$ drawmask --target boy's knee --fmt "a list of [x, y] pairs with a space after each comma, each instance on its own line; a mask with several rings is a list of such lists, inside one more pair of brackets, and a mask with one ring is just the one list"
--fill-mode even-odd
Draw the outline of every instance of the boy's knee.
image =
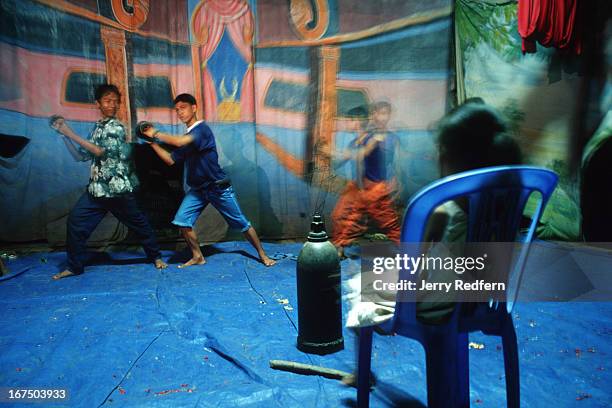
[[71, 212], [68, 217], [67, 221], [67, 225], [68, 231], [75, 233], [81, 233], [87, 231], [87, 220], [77, 216], [76, 213]]

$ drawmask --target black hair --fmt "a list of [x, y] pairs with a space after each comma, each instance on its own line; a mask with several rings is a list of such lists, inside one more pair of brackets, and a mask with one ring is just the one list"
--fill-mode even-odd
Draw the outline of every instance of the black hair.
[[440, 156], [440, 162], [447, 164], [452, 173], [465, 171], [485, 167], [503, 165], [513, 165], [522, 163], [522, 156], [520, 148], [516, 141], [507, 132], [507, 126], [497, 111], [487, 105], [478, 103], [468, 103], [460, 106], [440, 121], [438, 128], [438, 145]]
[[350, 118], [367, 118], [369, 115], [367, 107], [363, 106], [358, 106], [353, 108], [348, 111], [346, 116]]
[[173, 104], [177, 104], [179, 102], [183, 102], [187, 103], [191, 105], [197, 105], [197, 102], [194, 96], [190, 94], [186, 93], [183, 93], [176, 96], [173, 102]]
[[483, 98], [476, 96], [475, 97], [471, 97], [464, 100], [463, 103], [452, 108], [447, 114], [451, 114], [453, 113], [463, 106], [468, 104], [472, 104], [485, 105], [485, 102]]
[[95, 100], [99, 102], [103, 96], [109, 93], [114, 93], [120, 98], [121, 98], [121, 94], [119, 90], [115, 85], [111, 84], [101, 84], [96, 86], [94, 90], [94, 94]]
[[369, 112], [367, 106], [359, 106], [352, 108], [347, 112], [346, 117], [350, 118], [351, 119], [357, 119], [361, 122], [361, 126], [364, 127], [367, 125], [369, 118]]

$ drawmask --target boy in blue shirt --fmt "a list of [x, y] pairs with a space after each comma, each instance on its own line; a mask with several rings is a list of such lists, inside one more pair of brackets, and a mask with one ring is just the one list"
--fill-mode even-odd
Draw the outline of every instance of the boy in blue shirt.
[[263, 264], [267, 266], [272, 266], [276, 263], [266, 255], [255, 230], [243, 214], [239, 206], [228, 178], [218, 162], [218, 155], [214, 136], [211, 130], [202, 120], [198, 121], [196, 116], [197, 108], [197, 101], [192, 95], [183, 93], [177, 96], [174, 101], [175, 109], [179, 118], [187, 127], [186, 135], [176, 136], [163, 133], [151, 126], [142, 130], [143, 134], [158, 141], [177, 147], [171, 154], [155, 142], [150, 144], [156, 153], [166, 164], [171, 165], [177, 162], [185, 162], [186, 182], [189, 188], [172, 223], [179, 227], [192, 253], [192, 258], [180, 267], [204, 264], [206, 261], [200, 249], [199, 242], [193, 228], [197, 219], [206, 206], [210, 203], [219, 211], [231, 228], [240, 229], [245, 237], [256, 250]]

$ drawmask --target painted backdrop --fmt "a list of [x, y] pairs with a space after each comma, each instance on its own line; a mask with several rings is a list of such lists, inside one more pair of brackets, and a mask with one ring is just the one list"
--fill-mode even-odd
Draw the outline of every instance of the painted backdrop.
[[[222, 164], [230, 175], [244, 211], [264, 238], [296, 238], [305, 236], [313, 210], [322, 210], [327, 217], [351, 171], [347, 168], [334, 168], [329, 161], [329, 150], [346, 146], [354, 135], [346, 131], [346, 114], [351, 108], [385, 99], [394, 107], [390, 127], [401, 139], [403, 201], [421, 186], [437, 177], [431, 127], [444, 113], [446, 105], [450, 27], [450, 0], [419, 1], [281, 0], [137, 0], [0, 0], [0, 197], [0, 241], [18, 242], [43, 241], [61, 245], [65, 237], [65, 218], [88, 181], [89, 163], [74, 161], [63, 140], [48, 127], [48, 116], [60, 113], [80, 135], [87, 136], [99, 114], [93, 102], [93, 86], [106, 82], [117, 84], [124, 97], [119, 117], [131, 131], [139, 120], [150, 120], [168, 132], [184, 132], [172, 109], [172, 98], [183, 91], [194, 94], [200, 103], [200, 113], [216, 134]], [[168, 223], [181, 197], [181, 169], [166, 169], [144, 145], [138, 145], [137, 163], [143, 188], [141, 200], [161, 236], [172, 238], [176, 232]], [[211, 241], [228, 238], [226, 225], [214, 209], [208, 209], [197, 225], [202, 240]], [[110, 215], [96, 232], [93, 242], [122, 241], [128, 234]]]
[[[578, 59], [570, 53], [537, 45], [537, 53], [523, 55], [521, 51], [521, 38], [518, 32], [517, 3], [513, 1], [489, 0], [457, 0], [455, 4], [457, 56], [457, 87], [459, 99], [480, 97], [505, 114], [529, 164], [547, 167], [560, 174], [560, 183], [544, 213], [538, 235], [545, 239], [578, 240], [580, 223], [579, 192], [577, 173], [571, 170], [568, 161], [570, 145], [570, 134], [576, 131], [575, 124], [581, 80], [578, 70]], [[535, 200], [528, 205], [528, 210], [535, 211]]]

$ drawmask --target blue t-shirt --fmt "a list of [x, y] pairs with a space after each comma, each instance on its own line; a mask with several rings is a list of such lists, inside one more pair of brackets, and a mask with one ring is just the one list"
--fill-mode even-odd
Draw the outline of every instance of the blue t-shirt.
[[[384, 140], [378, 143], [371, 153], [364, 158], [364, 177], [375, 182], [386, 181], [394, 177], [392, 164], [394, 159], [395, 150], [399, 145], [399, 138], [393, 132], [384, 132], [385, 136]], [[371, 138], [375, 137], [378, 133], [375, 131], [367, 135], [363, 142], [363, 145], [367, 145]]]
[[204, 122], [200, 122], [187, 133], [193, 137], [192, 142], [173, 151], [171, 155], [174, 162], [185, 162], [186, 182], [189, 187], [194, 190], [207, 189], [217, 181], [227, 179], [226, 174], [219, 165], [218, 160], [218, 155], [214, 136], [211, 130]]

